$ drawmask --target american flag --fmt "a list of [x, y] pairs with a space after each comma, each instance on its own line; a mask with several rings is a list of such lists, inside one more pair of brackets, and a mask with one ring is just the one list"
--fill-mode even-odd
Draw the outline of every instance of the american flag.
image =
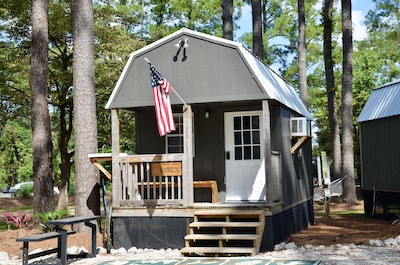
[[169, 98], [169, 95], [172, 89], [170, 84], [158, 71], [151, 63], [149, 63], [150, 69], [150, 76], [153, 94], [158, 130], [161, 137], [168, 133], [176, 130], [173, 115]]

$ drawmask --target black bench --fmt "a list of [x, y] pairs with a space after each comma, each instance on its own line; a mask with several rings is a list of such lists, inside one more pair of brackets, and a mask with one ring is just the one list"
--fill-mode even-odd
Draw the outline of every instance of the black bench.
[[[66, 251], [66, 249], [61, 248], [61, 233], [54, 231], [53, 232], [49, 232], [40, 234], [33, 235], [25, 237], [17, 238], [16, 241], [19, 242], [23, 242], [23, 257], [22, 255], [23, 260], [22, 264], [24, 265], [28, 265], [29, 258], [30, 259], [31, 259], [55, 253], [57, 253], [59, 258], [60, 257], [64, 255], [63, 251]], [[54, 239], [52, 238], [57, 238], [58, 240], [58, 244], [57, 248], [50, 249], [35, 253], [29, 254], [29, 242], [38, 242], [50, 239]], [[66, 231], [67, 235], [76, 233], [77, 232], [72, 230], [70, 231]]]
[[[67, 265], [67, 236], [77, 232], [74, 230], [67, 230], [63, 229], [64, 226], [69, 225], [73, 225], [79, 223], [83, 223], [87, 226], [91, 228], [91, 239], [92, 243], [91, 254], [87, 253], [88, 254], [82, 255], [78, 254], [79, 257], [96, 257], [96, 224], [90, 222], [95, 221], [99, 222], [102, 216], [77, 216], [61, 219], [48, 221], [46, 224], [55, 226], [55, 231], [41, 234], [18, 238], [15, 240], [18, 242], [23, 242], [23, 265], [28, 265], [28, 260], [34, 258], [47, 255], [54, 253], [57, 253], [57, 257], [61, 260], [62, 265]], [[55, 248], [35, 253], [29, 255], [28, 249], [29, 245], [29, 242], [37, 242], [47, 240], [47, 239], [58, 238], [58, 243], [57, 248]], [[72, 255], [68, 255], [69, 257]]]
[[50, 225], [54, 225], [56, 232], [60, 233], [59, 247], [61, 250], [59, 258], [61, 259], [61, 265], [67, 265], [67, 256], [66, 252], [67, 246], [67, 235], [68, 231], [63, 229], [64, 226], [71, 225], [72, 229], [74, 224], [80, 223], [84, 223], [84, 225], [91, 228], [91, 242], [92, 240], [91, 254], [87, 253], [86, 257], [96, 257], [96, 224], [92, 223], [93, 221], [99, 222], [102, 216], [80, 216], [70, 217], [62, 219], [48, 221], [46, 224]]

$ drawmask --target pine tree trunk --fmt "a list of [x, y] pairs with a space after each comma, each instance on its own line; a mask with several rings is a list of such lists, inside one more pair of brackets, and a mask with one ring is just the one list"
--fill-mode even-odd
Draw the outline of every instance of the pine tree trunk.
[[61, 179], [58, 186], [60, 193], [58, 200], [57, 210], [62, 210], [68, 208], [68, 195], [71, 172], [73, 152], [69, 151], [69, 143], [71, 138], [73, 125], [73, 118], [70, 110], [67, 111], [72, 104], [65, 103], [59, 105], [60, 113], [60, 123], [59, 145], [58, 143], [61, 161], [60, 166]]
[[332, 55], [332, 18], [333, 0], [325, 0], [324, 3], [323, 17], [324, 27], [324, 42], [323, 44], [325, 68], [326, 84], [326, 89], [328, 105], [328, 116], [330, 131], [330, 135], [332, 151], [332, 179], [340, 178], [341, 174], [341, 158], [340, 135], [339, 129], [337, 108], [335, 87], [333, 66], [334, 66]]
[[223, 38], [231, 40], [233, 40], [233, 0], [222, 0], [222, 22]]
[[55, 207], [53, 189], [53, 175], [52, 150], [51, 125], [47, 99], [48, 95], [48, 4], [46, 0], [32, 0], [31, 4], [32, 10], [31, 16], [32, 24], [31, 74], [30, 76], [31, 98], [31, 117], [32, 139], [33, 167], [34, 193], [34, 212], [40, 212], [53, 211]]
[[304, 0], [298, 0], [298, 30], [299, 34], [298, 39], [298, 55], [299, 61], [298, 65], [299, 83], [300, 97], [304, 105], [308, 108], [308, 97], [307, 86], [306, 63], [306, 35], [305, 12], [305, 5]]
[[351, 1], [352, 0], [342, 0], [342, 26], [343, 52], [342, 95], [342, 141], [343, 169], [342, 173], [344, 177], [346, 177], [343, 183], [343, 197], [346, 202], [351, 203], [356, 203], [357, 200], [356, 195], [354, 171], [354, 158], [353, 135], [353, 125], [352, 84], [353, 74], [352, 35]]
[[91, 163], [88, 157], [89, 153], [97, 153], [97, 130], [95, 88], [94, 61], [94, 42], [93, 19], [93, 12], [92, 1], [88, 0], [73, 0], [71, 3], [73, 26], [73, 36], [74, 44], [73, 51], [74, 57], [73, 68], [74, 104], [75, 154], [75, 161], [76, 169], [75, 173], [76, 181], [76, 204], [75, 215], [96, 215], [100, 214], [99, 172]]
[[262, 24], [263, 26], [261, 7], [261, 0], [252, 0], [252, 16], [253, 38], [253, 52], [256, 56], [262, 60], [263, 60], [264, 55], [263, 46], [263, 37]]

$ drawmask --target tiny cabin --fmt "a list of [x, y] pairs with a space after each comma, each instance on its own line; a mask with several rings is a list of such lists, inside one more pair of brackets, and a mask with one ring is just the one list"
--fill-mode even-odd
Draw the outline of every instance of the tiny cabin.
[[[265, 65], [240, 43], [212, 36], [187, 29], [181, 29], [131, 54], [106, 106], [112, 113], [112, 180], [113, 191], [111, 217], [112, 247], [169, 248], [180, 248], [183, 254], [199, 252], [194, 243], [201, 241], [200, 235], [195, 240], [193, 233], [201, 233], [204, 240], [210, 234], [218, 234], [219, 242], [212, 242], [209, 238], [200, 245], [203, 249], [209, 245], [216, 244], [209, 252], [239, 254], [234, 247], [247, 245], [239, 239], [245, 236], [226, 235], [227, 231], [237, 230], [243, 234], [242, 228], [231, 228], [248, 217], [256, 216], [258, 226], [255, 230], [258, 237], [249, 236], [255, 243], [248, 254], [254, 254], [261, 250], [272, 250], [275, 244], [285, 239], [291, 234], [306, 228], [314, 219], [310, 122], [312, 118], [291, 85]], [[161, 137], [157, 126], [148, 60], [173, 87], [173, 91], [169, 94], [176, 130]], [[119, 148], [119, 114], [122, 110], [133, 114], [135, 118], [136, 154], [127, 154]], [[223, 232], [199, 232], [201, 220], [213, 217], [230, 221], [221, 225]], [[248, 222], [242, 222], [244, 226], [253, 226]]]
[[375, 215], [377, 208], [382, 209], [381, 213], [387, 213], [390, 207], [395, 207], [399, 210], [400, 198], [400, 179], [399, 175], [400, 169], [400, 139], [399, 135], [400, 129], [400, 80], [398, 80], [374, 89], [362, 110], [358, 118], [360, 142], [361, 162], [361, 188], [364, 200], [365, 215], [371, 217]]

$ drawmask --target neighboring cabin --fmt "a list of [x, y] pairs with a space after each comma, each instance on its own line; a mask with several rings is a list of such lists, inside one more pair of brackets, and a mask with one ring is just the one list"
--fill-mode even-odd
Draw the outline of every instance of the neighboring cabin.
[[[188, 224], [193, 221], [194, 213], [199, 210], [216, 210], [243, 209], [262, 210], [265, 217], [265, 226], [260, 250], [268, 250], [292, 234], [307, 227], [314, 220], [313, 207], [313, 191], [310, 128], [311, 116], [300, 100], [292, 86], [260, 61], [239, 43], [186, 29], [182, 29], [132, 53], [110, 98], [106, 107], [112, 111], [113, 155], [113, 198], [112, 225], [113, 247], [181, 248], [185, 245], [184, 237], [188, 232]], [[178, 130], [161, 138], [158, 134], [148, 66], [144, 58], [149, 59], [183, 99], [186, 105], [172, 91], [170, 98]], [[132, 112], [135, 117], [136, 154], [120, 155], [126, 150], [119, 150], [119, 111]], [[162, 173], [158, 167], [163, 163], [177, 174]]]
[[376, 206], [383, 206], [384, 212], [387, 212], [389, 206], [394, 206], [399, 207], [400, 201], [400, 136], [400, 79], [373, 90], [367, 102], [361, 112], [358, 118], [360, 137], [361, 167], [361, 187], [364, 199], [364, 203], [365, 215], [372, 216], [376, 214]]

